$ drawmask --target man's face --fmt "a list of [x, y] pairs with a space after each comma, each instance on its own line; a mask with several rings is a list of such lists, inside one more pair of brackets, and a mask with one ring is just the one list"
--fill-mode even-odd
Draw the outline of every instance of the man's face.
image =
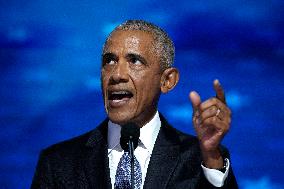
[[157, 109], [157, 105], [160, 94], [160, 83], [162, 71], [160, 70], [159, 57], [154, 53], [153, 44], [153, 38], [151, 34], [141, 31], [117, 31], [112, 34], [105, 47], [103, 54], [101, 77], [105, 108], [109, 118], [113, 122], [121, 125], [129, 122], [133, 122], [141, 126], [148, 122], [154, 115]]

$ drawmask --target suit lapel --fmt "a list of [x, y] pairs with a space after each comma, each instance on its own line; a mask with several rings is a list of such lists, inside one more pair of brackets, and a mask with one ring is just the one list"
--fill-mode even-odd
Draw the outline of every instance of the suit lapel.
[[84, 171], [90, 188], [111, 188], [111, 183], [109, 167], [108, 159], [107, 146], [107, 126], [108, 120], [105, 120], [102, 124], [97, 127], [92, 133], [86, 145], [87, 147], [86, 155], [83, 159], [82, 165], [84, 165]]
[[[162, 125], [155, 143], [155, 146], [153, 150], [147, 172], [146, 178], [144, 184], [144, 189], [151, 188], [166, 188], [167, 184], [169, 181], [174, 170], [177, 165], [179, 157], [180, 147], [180, 140], [176, 132], [166, 121], [164, 117], [160, 114], [161, 121]], [[108, 159], [107, 146], [107, 126], [108, 120], [106, 120], [101, 124], [92, 132], [86, 145], [86, 151], [83, 155], [81, 164], [84, 168], [84, 174], [88, 184], [88, 188], [107, 188], [111, 189], [111, 183], [109, 167]]]
[[161, 114], [160, 115], [162, 125], [155, 143], [155, 146], [153, 150], [147, 172], [146, 178], [144, 184], [144, 189], [151, 188], [165, 188], [174, 170], [177, 165], [179, 152], [179, 139], [177, 135], [175, 130], [169, 125]]

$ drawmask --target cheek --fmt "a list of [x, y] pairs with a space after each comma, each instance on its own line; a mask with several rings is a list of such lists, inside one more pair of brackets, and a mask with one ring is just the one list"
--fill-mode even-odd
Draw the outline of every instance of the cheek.
[[108, 84], [108, 82], [107, 75], [106, 77], [103, 73], [101, 76], [101, 88], [104, 99], [106, 96], [106, 92]]
[[109, 76], [108, 72], [104, 71], [102, 71], [101, 74], [101, 81], [103, 86], [107, 86], [107, 84], [109, 80]]
[[138, 100], [138, 103], [142, 106], [145, 104], [152, 104], [153, 101], [158, 94], [159, 96], [160, 90], [160, 82], [159, 77], [150, 77], [146, 75], [145, 77], [141, 77], [140, 81], [142, 82], [137, 83]]
[[104, 84], [108, 83], [110, 78], [113, 73], [114, 69], [114, 66], [107, 65], [109, 66], [104, 66], [101, 70], [101, 80]]

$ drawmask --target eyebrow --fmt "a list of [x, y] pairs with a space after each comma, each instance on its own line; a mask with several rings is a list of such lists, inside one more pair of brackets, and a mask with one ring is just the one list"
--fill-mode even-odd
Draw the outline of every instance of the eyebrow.
[[117, 60], [118, 58], [118, 56], [113, 53], [109, 52], [105, 53], [102, 55], [102, 57], [103, 59], [108, 58], [114, 59]]

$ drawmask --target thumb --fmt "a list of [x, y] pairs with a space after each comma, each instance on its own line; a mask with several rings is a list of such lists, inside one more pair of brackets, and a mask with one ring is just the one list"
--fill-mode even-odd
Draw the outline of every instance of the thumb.
[[195, 91], [191, 91], [193, 92], [190, 92], [189, 97], [191, 101], [193, 109], [195, 110], [193, 111], [196, 111], [201, 103], [201, 99], [199, 94]]

